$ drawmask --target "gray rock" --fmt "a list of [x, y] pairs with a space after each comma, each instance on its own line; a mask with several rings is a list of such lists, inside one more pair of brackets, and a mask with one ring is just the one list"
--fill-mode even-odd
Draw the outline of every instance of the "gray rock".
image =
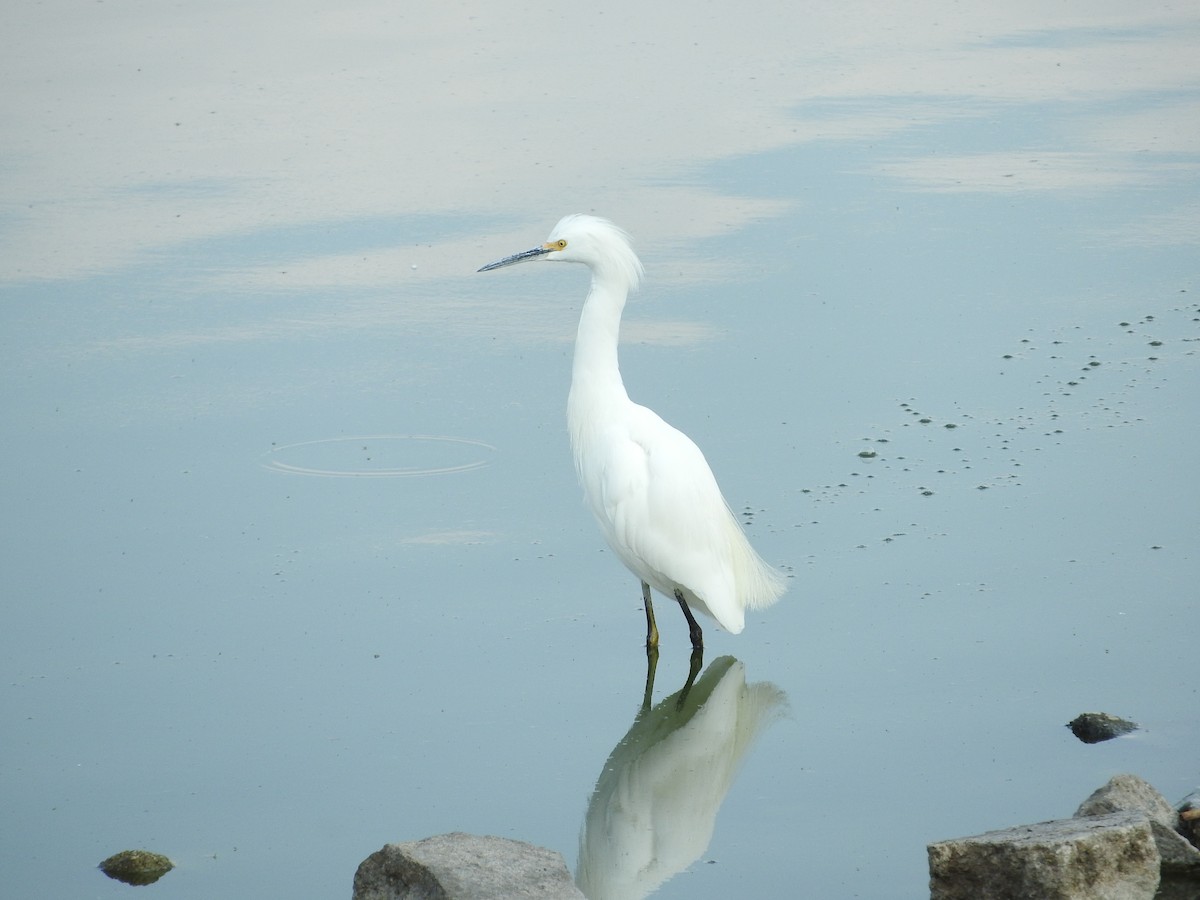
[[1178, 815], [1165, 798], [1151, 785], [1140, 777], [1130, 774], [1120, 774], [1113, 777], [1103, 786], [1092, 793], [1077, 809], [1075, 816], [1092, 816], [1121, 811], [1138, 811], [1169, 828], [1173, 828]]
[[1191, 845], [1187, 839], [1178, 832], [1179, 814], [1159, 792], [1145, 780], [1130, 774], [1119, 774], [1085, 800], [1075, 813], [1076, 817], [1093, 816], [1122, 811], [1140, 812], [1149, 819], [1161, 859], [1163, 874], [1188, 875], [1200, 873], [1200, 851]]
[[387, 845], [362, 862], [355, 873], [353, 900], [583, 900], [583, 896], [575, 886], [561, 854], [535, 845], [498, 837], [454, 833], [427, 838], [420, 841]]
[[1047, 822], [931, 844], [928, 848], [932, 900], [1152, 900], [1159, 883], [1160, 858], [1147, 816], [1136, 812], [1120, 812], [1103, 815]]

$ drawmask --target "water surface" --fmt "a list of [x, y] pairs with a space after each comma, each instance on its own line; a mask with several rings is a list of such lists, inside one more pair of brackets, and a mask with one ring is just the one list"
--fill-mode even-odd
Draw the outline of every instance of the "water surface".
[[[1197, 785], [1196, 590], [1200, 193], [1200, 75], [1193, 62], [1200, 15], [1172, 5], [1021, 4], [983, 11], [935, 2], [893, 11], [867, 4], [723, 8], [329, 5], [42, 4], [11, 10], [0, 44], [6, 82], [0, 251], [4, 626], [0, 631], [0, 706], [6, 722], [0, 855], [13, 896], [116, 896], [94, 865], [121, 848], [148, 847], [179, 866], [150, 889], [161, 897], [347, 896], [356, 864], [383, 844], [455, 830], [510, 836], [558, 849], [599, 896], [712, 897], [922, 897], [928, 841], [1063, 816], [1115, 772], [1137, 772], [1174, 801]], [[649, 280], [627, 309], [621, 362], [631, 394], [698, 440], [762, 555], [789, 573], [789, 594], [734, 638], [709, 627], [702, 693], [676, 708], [689, 665], [685, 623], [664, 608], [662, 657], [647, 711], [639, 587], [603, 547], [573, 480], [563, 420], [573, 330], [587, 282], [582, 269], [531, 266], [476, 276], [478, 265], [538, 243], [564, 212], [606, 214], [635, 234]], [[1137, 720], [1144, 730], [1107, 744], [1081, 745], [1063, 725], [1093, 709]], [[645, 828], [597, 830], [597, 809], [628, 825], [653, 784], [677, 789]], [[702, 768], [706, 791], [676, 774]]]

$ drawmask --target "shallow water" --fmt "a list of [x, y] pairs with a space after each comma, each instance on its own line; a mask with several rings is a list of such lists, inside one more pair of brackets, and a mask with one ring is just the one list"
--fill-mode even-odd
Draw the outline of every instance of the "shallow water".
[[[0, 630], [0, 709], [6, 722], [0, 852], [12, 896], [116, 896], [94, 865], [117, 850], [146, 846], [179, 866], [150, 889], [160, 897], [348, 896], [355, 865], [383, 844], [459, 829], [531, 840], [585, 866], [595, 896], [720, 896], [922, 897], [926, 842], [1064, 815], [1115, 772], [1137, 772], [1174, 801], [1200, 783], [1195, 679], [1197, 446], [1200, 93], [1193, 54], [1200, 18], [1188, 9], [1067, 6], [757, 9], [754, 16], [691, 8], [349, 7], [319, 3], [174, 9], [155, 4], [27, 7], [3, 30], [5, 206], [0, 248], [4, 628]], [[635, 234], [649, 280], [627, 309], [621, 362], [630, 392], [699, 442], [761, 554], [789, 573], [789, 594], [734, 638], [707, 627], [706, 704], [672, 717], [689, 665], [685, 624], [665, 602], [653, 715], [641, 713], [645, 675], [639, 588], [605, 549], [578, 496], [563, 421], [572, 336], [587, 277], [574, 267], [529, 266], [476, 276], [478, 265], [536, 244], [567, 211], [607, 214]], [[1082, 745], [1063, 725], [1093, 709], [1137, 720], [1144, 730], [1106, 744]], [[671, 801], [640, 812], [651, 784]]]

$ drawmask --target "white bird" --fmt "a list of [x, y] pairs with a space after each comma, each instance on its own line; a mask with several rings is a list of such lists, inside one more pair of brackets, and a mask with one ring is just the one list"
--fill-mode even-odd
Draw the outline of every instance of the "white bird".
[[562, 218], [543, 245], [482, 266], [482, 272], [533, 259], [583, 263], [592, 271], [591, 288], [583, 307], [577, 333], [567, 415], [575, 466], [586, 499], [610, 547], [641, 582], [647, 622], [647, 650], [656, 650], [659, 638], [649, 588], [677, 600], [688, 622], [694, 652], [703, 650], [702, 631], [691, 610], [707, 614], [733, 635], [743, 631], [745, 611], [773, 604], [785, 590], [783, 576], [764, 562], [751, 546], [728, 505], [702, 452], [689, 437], [628, 397], [618, 366], [618, 340], [621, 315], [629, 292], [639, 285], [644, 271], [626, 232], [604, 219], [586, 215], [570, 215]]

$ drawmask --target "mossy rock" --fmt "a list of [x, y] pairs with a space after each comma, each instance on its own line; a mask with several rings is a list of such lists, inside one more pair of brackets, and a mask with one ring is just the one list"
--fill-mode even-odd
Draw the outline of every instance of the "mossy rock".
[[143, 850], [126, 850], [109, 857], [99, 864], [99, 868], [109, 877], [131, 885], [147, 885], [155, 882], [175, 866], [170, 859], [163, 855]]

